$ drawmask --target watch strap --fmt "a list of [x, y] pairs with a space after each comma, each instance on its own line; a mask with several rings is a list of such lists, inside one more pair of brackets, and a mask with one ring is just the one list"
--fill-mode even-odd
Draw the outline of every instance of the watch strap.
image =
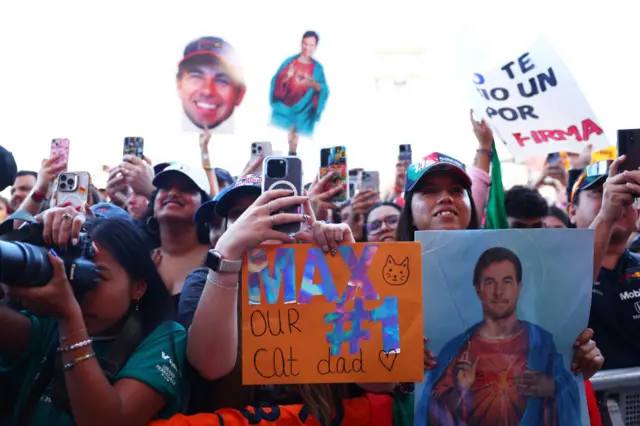
[[[214, 265], [210, 265], [211, 270], [212, 269], [216, 272], [227, 273], [239, 273], [242, 268], [242, 260], [229, 260], [224, 258], [218, 251], [212, 250], [210, 255], [216, 256], [217, 260]], [[216, 266], [212, 267], [211, 266]]]

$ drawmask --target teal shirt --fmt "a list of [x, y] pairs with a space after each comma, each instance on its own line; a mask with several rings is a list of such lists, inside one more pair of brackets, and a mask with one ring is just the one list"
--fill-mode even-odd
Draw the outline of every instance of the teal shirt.
[[[167, 322], [160, 325], [144, 339], [111, 382], [114, 383], [121, 379], [135, 379], [155, 390], [165, 398], [166, 404], [156, 418], [164, 419], [182, 411], [186, 405], [189, 385], [187, 378], [186, 355], [187, 333], [181, 325], [173, 322]], [[57, 322], [53, 319], [30, 316], [32, 327], [28, 345], [19, 358], [10, 361], [5, 357], [0, 355], [0, 372], [7, 380], [13, 392], [18, 393], [17, 408], [10, 419], [0, 419], [2, 426], [17, 426], [19, 415], [31, 388], [42, 366], [42, 362], [58, 344]], [[47, 389], [36, 406], [32, 419], [32, 425], [63, 426], [72, 426], [76, 424], [72, 417], [56, 408], [51, 402], [50, 389]], [[98, 358], [105, 355], [112, 341], [93, 342], [93, 348]]]

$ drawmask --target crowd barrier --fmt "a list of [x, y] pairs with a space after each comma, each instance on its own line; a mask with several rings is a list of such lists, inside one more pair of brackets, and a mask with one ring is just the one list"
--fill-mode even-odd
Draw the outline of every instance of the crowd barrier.
[[630, 368], [628, 369], [608, 370], [600, 372], [590, 379], [595, 392], [603, 422], [603, 426], [640, 426], [640, 368]]

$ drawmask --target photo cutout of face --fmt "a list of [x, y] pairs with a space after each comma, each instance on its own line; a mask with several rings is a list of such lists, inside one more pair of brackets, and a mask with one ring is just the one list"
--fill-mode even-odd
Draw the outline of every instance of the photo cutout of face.
[[222, 38], [206, 36], [200, 38], [189, 43], [184, 50], [183, 57], [179, 64], [176, 79], [177, 92], [183, 108], [183, 131], [200, 132], [206, 128], [217, 133], [233, 133], [233, 113], [242, 103], [246, 90], [241, 66], [234, 48]]

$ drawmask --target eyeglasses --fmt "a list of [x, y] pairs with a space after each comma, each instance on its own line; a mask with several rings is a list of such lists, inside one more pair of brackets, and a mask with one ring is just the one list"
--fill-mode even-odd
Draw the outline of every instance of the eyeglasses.
[[597, 179], [608, 174], [609, 167], [612, 163], [612, 160], [603, 160], [593, 163], [586, 167], [584, 171], [580, 174], [573, 186], [570, 199], [570, 202], [573, 203], [576, 194], [581, 186], [583, 187], [593, 182]]
[[367, 224], [367, 231], [372, 234], [379, 233], [382, 229], [383, 222], [388, 228], [393, 229], [397, 228], [398, 223], [399, 219], [399, 215], [388, 216], [383, 218], [372, 221], [371, 223]]

